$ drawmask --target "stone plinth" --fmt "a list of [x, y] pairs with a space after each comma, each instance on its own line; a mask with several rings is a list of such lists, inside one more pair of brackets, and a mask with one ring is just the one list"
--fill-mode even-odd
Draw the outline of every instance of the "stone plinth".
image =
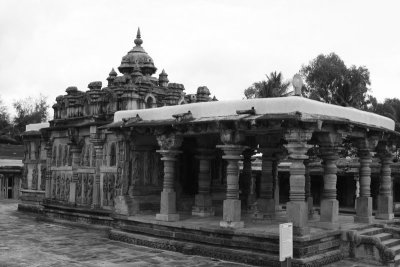
[[356, 199], [356, 215], [354, 219], [355, 222], [366, 223], [371, 223], [373, 222], [372, 209], [372, 198], [370, 197], [364, 197], [362, 196]]
[[161, 194], [160, 209], [160, 213], [156, 215], [156, 219], [158, 220], [169, 221], [175, 221], [179, 220], [179, 214], [176, 213], [176, 194], [173, 190], [172, 192], [163, 191]]
[[378, 207], [377, 211], [376, 218], [386, 220], [391, 220], [394, 218], [393, 207], [393, 198], [392, 196], [382, 195], [378, 195], [377, 201]]

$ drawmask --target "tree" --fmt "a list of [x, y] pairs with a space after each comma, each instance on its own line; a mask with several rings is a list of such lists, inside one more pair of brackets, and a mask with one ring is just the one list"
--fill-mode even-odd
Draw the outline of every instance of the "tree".
[[300, 72], [305, 80], [306, 86], [306, 92], [309, 98], [327, 103], [345, 106], [349, 106], [366, 110], [371, 102], [368, 93], [371, 90], [367, 87], [370, 85], [370, 74], [367, 68], [362, 66], [358, 67], [354, 66], [347, 68], [342, 59], [334, 53], [327, 55], [320, 55], [305, 66], [302, 66]]
[[48, 110], [49, 106], [46, 101], [48, 97], [41, 95], [37, 98], [29, 97], [13, 102], [13, 106], [15, 109], [17, 114], [13, 121], [16, 134], [19, 134], [23, 132], [28, 124], [44, 122], [47, 120], [48, 114]]
[[7, 110], [7, 108], [3, 103], [2, 99], [0, 97], [0, 134], [5, 133], [10, 126], [11, 126], [10, 121], [10, 116]]
[[383, 103], [377, 103], [374, 108], [373, 112], [374, 112], [380, 115], [385, 116], [395, 121], [395, 129], [396, 131], [400, 131], [400, 99], [394, 98], [387, 98], [389, 99], [385, 99]]
[[277, 73], [276, 71], [270, 73], [270, 76], [266, 75], [267, 81], [263, 80], [263, 81], [253, 83], [253, 85], [248, 88], [244, 91], [245, 96], [247, 99], [258, 98], [280, 97], [288, 95], [288, 89], [291, 82], [284, 82], [283, 77], [281, 72]]

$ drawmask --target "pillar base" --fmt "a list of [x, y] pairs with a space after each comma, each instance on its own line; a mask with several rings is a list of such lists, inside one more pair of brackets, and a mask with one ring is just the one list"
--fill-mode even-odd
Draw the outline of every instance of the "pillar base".
[[313, 197], [307, 197], [306, 200], [307, 200], [308, 212], [308, 219], [314, 219], [314, 214], [313, 201]]
[[[287, 203], [287, 211], [288, 221], [293, 223], [293, 226], [299, 228], [305, 228], [308, 226], [308, 204], [305, 202], [294, 202], [292, 201]], [[299, 229], [299, 232], [303, 232], [301, 231], [303, 230]], [[304, 232], [307, 232], [306, 229]]]
[[337, 223], [339, 218], [339, 204], [338, 200], [334, 199], [324, 199], [321, 201], [320, 216], [320, 221], [322, 222]]
[[256, 219], [271, 219], [275, 217], [275, 200], [273, 199], [257, 199], [257, 202], [254, 204], [256, 205], [256, 209], [252, 217]]
[[195, 204], [192, 208], [192, 215], [197, 216], [203, 217], [212, 216], [215, 214], [214, 207], [212, 207], [212, 199], [210, 194], [198, 194], [196, 195], [195, 196]]
[[241, 201], [237, 199], [228, 199], [223, 201], [223, 221], [231, 223], [238, 222], [242, 221], [241, 220]]
[[76, 182], [71, 182], [70, 185], [69, 201], [69, 203], [76, 203]]
[[356, 200], [356, 215], [354, 219], [355, 222], [366, 223], [372, 223], [374, 218], [373, 219], [372, 212], [372, 198], [370, 197], [358, 197]]
[[242, 221], [229, 222], [225, 221], [220, 221], [220, 227], [227, 228], [233, 228], [235, 229], [244, 228], [244, 222]]
[[376, 216], [375, 216], [377, 219], [390, 220], [394, 218], [393, 207], [393, 198], [392, 196], [388, 196], [378, 195], [377, 201], [378, 205], [378, 208]]
[[163, 191], [161, 192], [160, 209], [160, 214], [176, 214], [176, 192], [174, 191]]
[[156, 220], [163, 221], [179, 221], [180, 217], [179, 214], [156, 214]]

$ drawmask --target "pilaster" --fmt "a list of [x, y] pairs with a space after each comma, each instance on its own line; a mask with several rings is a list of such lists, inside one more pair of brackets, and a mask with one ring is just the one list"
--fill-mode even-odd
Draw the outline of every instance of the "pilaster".
[[46, 165], [45, 184], [45, 197], [46, 199], [50, 199], [51, 197], [51, 171], [52, 153], [53, 148], [52, 150], [53, 143], [51, 139], [47, 142], [46, 143], [45, 147], [46, 153]]
[[103, 154], [103, 145], [105, 140], [104, 138], [98, 130], [97, 130], [94, 125], [91, 129], [90, 137], [90, 141], [93, 145], [96, 154], [95, 161], [96, 159], [96, 163], [95, 176], [93, 186], [93, 192], [92, 207], [97, 208], [101, 207], [100, 190], [100, 178], [101, 174], [100, 172], [100, 168], [102, 164]]
[[77, 171], [80, 161], [81, 148], [80, 146], [75, 144], [71, 144], [70, 147], [70, 153], [72, 153], [72, 176], [70, 184], [70, 187], [69, 202], [74, 204], [76, 203], [76, 199], [77, 191], [76, 193], [77, 187], [78, 175]]

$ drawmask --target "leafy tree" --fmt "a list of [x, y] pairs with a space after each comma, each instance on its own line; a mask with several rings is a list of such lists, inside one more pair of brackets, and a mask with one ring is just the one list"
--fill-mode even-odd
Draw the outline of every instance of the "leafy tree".
[[13, 107], [15, 108], [17, 114], [13, 120], [15, 131], [17, 134], [21, 133], [25, 130], [25, 126], [32, 123], [36, 123], [45, 122], [48, 117], [48, 110], [49, 106], [46, 101], [47, 101], [47, 97], [41, 95], [37, 98], [29, 97], [18, 100], [13, 103]]
[[2, 99], [0, 97], [0, 134], [5, 132], [10, 126], [10, 116], [7, 110], [7, 108], [3, 103]]
[[309, 98], [327, 103], [345, 106], [349, 106], [366, 110], [371, 103], [370, 95], [367, 93], [371, 90], [367, 87], [370, 85], [370, 74], [367, 68], [360, 66], [361, 67], [352, 66], [348, 68], [340, 57], [334, 53], [327, 55], [320, 55], [309, 63], [310, 64], [301, 67], [300, 73], [304, 77], [306, 85], [306, 93]]
[[290, 85], [290, 82], [284, 82], [283, 77], [281, 72], [277, 73], [276, 71], [270, 73], [270, 76], [266, 75], [267, 79], [262, 81], [253, 83], [253, 85], [248, 88], [244, 91], [245, 96], [247, 99], [258, 98], [280, 97], [288, 95], [288, 89]]
[[400, 131], [400, 99], [394, 98], [387, 98], [389, 99], [385, 99], [383, 103], [377, 103], [374, 107], [373, 113], [374, 112], [380, 115], [390, 118], [395, 121], [395, 127], [396, 131]]

